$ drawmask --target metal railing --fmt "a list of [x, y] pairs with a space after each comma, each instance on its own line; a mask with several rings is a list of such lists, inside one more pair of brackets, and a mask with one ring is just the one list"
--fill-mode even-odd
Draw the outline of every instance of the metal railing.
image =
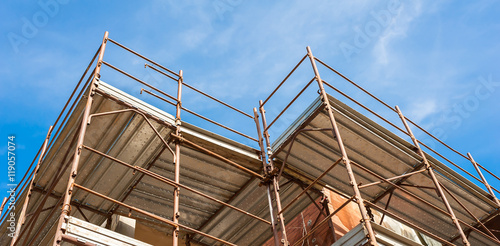
[[[34, 212], [28, 215], [23, 213], [19, 219], [20, 223], [18, 233], [12, 241], [12, 245], [29, 245], [33, 244], [49, 220], [44, 220], [38, 230], [34, 231], [36, 222], [43, 211], [49, 211], [48, 216], [53, 216], [62, 205], [62, 209], [54, 241], [56, 245], [65, 240], [71, 240], [68, 235], [64, 235], [61, 227], [65, 218], [70, 212], [70, 206], [76, 203], [71, 199], [74, 188], [112, 202], [118, 205], [110, 212], [113, 213], [120, 206], [124, 207], [152, 218], [173, 227], [173, 244], [178, 245], [178, 230], [182, 229], [188, 232], [203, 236], [227, 245], [235, 245], [229, 242], [179, 223], [179, 205], [179, 187], [206, 199], [243, 214], [268, 225], [272, 223], [258, 216], [179, 182], [180, 156], [181, 145], [187, 145], [207, 155], [211, 156], [256, 178], [263, 179], [262, 175], [234, 161], [184, 138], [180, 134], [181, 123], [180, 116], [181, 111], [189, 113], [220, 127], [256, 142], [257, 139], [233, 129], [182, 106], [182, 85], [207, 98], [245, 117], [255, 121], [254, 117], [184, 82], [182, 72], [176, 73], [169, 69], [109, 38], [106, 33], [103, 42], [94, 56], [56, 121], [53, 125], [58, 128], [52, 138], [48, 136], [35, 158], [27, 173], [19, 183], [20, 190], [31, 188], [29, 184], [34, 180], [38, 165], [34, 167], [35, 160], [39, 159], [38, 164], [51, 160], [46, 155], [53, 146], [55, 140], [59, 136], [61, 128], [67, 123], [68, 118], [75, 109], [77, 103], [87, 93], [87, 100], [81, 126], [76, 131], [57, 172], [49, 182], [43, 194], [35, 206]], [[124, 201], [133, 188], [129, 190], [126, 196], [120, 201], [96, 192], [89, 188], [76, 183], [74, 175], [70, 175], [65, 194], [59, 198], [55, 205], [48, 208], [43, 208], [49, 197], [53, 196], [53, 190], [63, 177], [64, 173], [70, 168], [74, 174], [78, 170], [79, 158], [83, 149], [104, 158], [110, 159], [114, 163], [124, 166], [141, 174], [140, 180], [144, 176], [148, 176], [173, 187], [174, 191], [174, 214], [171, 220], [153, 214], [142, 209], [127, 205]], [[83, 140], [85, 136], [86, 126], [90, 124], [93, 117], [104, 117], [108, 115], [130, 113], [142, 116], [162, 142], [164, 147], [160, 154], [167, 148], [172, 155], [174, 160], [176, 177], [172, 179], [164, 177], [149, 170], [151, 164], [145, 168], [132, 165], [88, 146], [83, 145]], [[100, 71], [102, 64], [149, 88], [140, 90], [145, 92], [166, 102], [176, 107], [175, 123], [167, 126], [172, 129], [178, 129], [167, 136], [170, 142], [165, 140], [153, 126], [149, 119], [153, 119], [160, 124], [169, 124], [139, 109], [130, 107], [121, 110], [91, 114], [92, 100], [95, 91], [99, 91], [95, 84], [101, 77]], [[178, 94], [176, 98], [126, 72], [102, 59], [107, 43], [111, 43], [147, 61], [145, 68], [149, 68], [178, 83]], [[110, 95], [101, 95], [111, 100], [120, 101]], [[5, 210], [2, 215], [3, 221], [10, 210]], [[88, 71], [95, 64], [95, 69], [88, 75]], [[89, 75], [85, 84], [81, 86], [83, 79]], [[77, 208], [85, 207], [85, 204], [78, 204]], [[24, 204], [30, 203], [28, 195]], [[175, 149], [170, 148], [170, 143], [174, 143]], [[71, 151], [75, 151], [73, 157], [70, 157]], [[21, 196], [18, 191], [16, 199]], [[64, 119], [60, 120], [65, 112]], [[75, 96], [80, 87], [79, 94]], [[24, 235], [24, 241], [20, 240]], [[66, 108], [71, 104], [70, 109]]]
[[[331, 118], [332, 128], [309, 129], [300, 127], [296, 129], [293, 135], [287, 138], [278, 151], [288, 144], [288, 150], [282, 160], [279, 172], [269, 172], [268, 175], [275, 175], [278, 179], [273, 183], [279, 191], [278, 182], [287, 164], [288, 157], [293, 151], [292, 147], [296, 137], [304, 131], [332, 131], [334, 137], [339, 143], [342, 157], [334, 163], [317, 177], [305, 177], [311, 180], [309, 186], [305, 189], [282, 209], [280, 203], [279, 192], [277, 192], [276, 205], [279, 209], [275, 213], [275, 217], [282, 216], [284, 212], [306, 192], [311, 189], [317, 184], [326, 184], [320, 180], [336, 166], [341, 162], [349, 172], [351, 164], [375, 176], [380, 180], [373, 183], [358, 186], [353, 176], [350, 181], [354, 189], [354, 201], [358, 203], [363, 218], [365, 220], [364, 207], [369, 206], [392, 216], [401, 222], [419, 230], [431, 237], [446, 244], [450, 244], [447, 240], [439, 237], [395, 215], [387, 210], [388, 202], [385, 209], [374, 204], [387, 195], [391, 196], [394, 189], [401, 190], [418, 200], [449, 217], [457, 228], [458, 234], [453, 240], [461, 238], [465, 245], [469, 245], [467, 238], [461, 226], [465, 226], [467, 232], [473, 231], [500, 244], [499, 239], [455, 197], [451, 196], [472, 218], [477, 224], [472, 225], [457, 219], [444, 194], [445, 190], [449, 195], [449, 191], [435, 178], [432, 163], [428, 162], [425, 153], [420, 149], [421, 145], [486, 187], [492, 201], [500, 209], [500, 203], [496, 197], [494, 191], [499, 192], [496, 188], [490, 185], [480, 170], [483, 170], [500, 181], [499, 177], [474, 161], [470, 153], [466, 156], [453, 148], [402, 114], [398, 107], [392, 107], [318, 58], [314, 57], [308, 46], [308, 52], [278, 85], [264, 101], [260, 101], [259, 110], [262, 116], [263, 130], [264, 139], [268, 142], [267, 147], [268, 161], [272, 167], [277, 154], [272, 152], [269, 141], [269, 130], [273, 125], [290, 107], [315, 80], [318, 82], [319, 91], [323, 106]], [[323, 85], [351, 101], [398, 131], [411, 138], [415, 147], [419, 150], [420, 156], [425, 161], [409, 172], [393, 177], [383, 177], [364, 167], [349, 160], [347, 155], [343, 150], [343, 144], [340, 139], [341, 133], [335, 130], [336, 126], [335, 117], [331, 112], [326, 93]], [[303, 89], [270, 121], [271, 123], [267, 126], [264, 106], [271, 99], [303, 62], [308, 55], [315, 73], [315, 77], [305, 85]], [[406, 130], [400, 127], [369, 107], [356, 100], [331, 84], [321, 79], [315, 62], [320, 64], [357, 88], [380, 104], [389, 109], [390, 112], [398, 114], [405, 126]], [[402, 188], [403, 182], [413, 175], [427, 172], [434, 182], [434, 187], [429, 187], [438, 191], [448, 211], [443, 210]], [[406, 121], [451, 151], [469, 161], [478, 173], [479, 178], [424, 143], [416, 139]], [[360, 200], [361, 196], [357, 190], [383, 183], [389, 184], [391, 188], [376, 198], [373, 202]], [[283, 234], [281, 239], [287, 242], [285, 225], [281, 224]], [[370, 235], [371, 244], [376, 244], [374, 237]], [[476, 227], [482, 227], [486, 232], [481, 231]], [[414, 186], [418, 188], [428, 188], [420, 187]]]

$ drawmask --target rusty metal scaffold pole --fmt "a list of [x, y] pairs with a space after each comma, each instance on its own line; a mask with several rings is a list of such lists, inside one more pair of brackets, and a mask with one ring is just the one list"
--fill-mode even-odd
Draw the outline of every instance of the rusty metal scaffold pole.
[[[179, 186], [175, 186], [173, 194], [173, 210], [172, 221], [176, 224], [173, 228], [172, 235], [172, 246], [178, 246], [179, 228], [179, 219], [180, 215], [179, 210], [179, 195], [180, 191]], [[182, 94], [183, 72], [182, 70], [179, 71], [178, 88], [177, 93], [176, 116], [175, 122], [176, 128], [175, 132], [176, 136], [181, 137], [181, 118], [182, 102], [181, 100]], [[180, 148], [181, 146], [179, 137], [174, 140], [175, 146], [175, 155], [174, 164], [175, 168], [174, 175], [174, 180], [177, 185], [180, 181]]]
[[[271, 228], [273, 232], [273, 234], [274, 242], [275, 246], [280, 246], [279, 234], [277, 229], [277, 225], [275, 222], [274, 212], [272, 200], [271, 195], [271, 184], [272, 183], [268, 182], [264, 185], [266, 185], [266, 189], [269, 207], [270, 216], [271, 220]], [[254, 113], [254, 120], [256, 124], [256, 126], [258, 137], [258, 142], [261, 152], [261, 154], [260, 154], [263, 166], [263, 171], [266, 175], [268, 173], [267, 170], [268, 165], [266, 159], [266, 152], [264, 146], [261, 129], [260, 126], [258, 113], [256, 108], [253, 109]]]
[[355, 177], [344, 145], [331, 107], [318, 70], [315, 61], [314, 57], [309, 46], [305, 49], [307, 49], [307, 53], [314, 71], [319, 88], [320, 88], [321, 98], [328, 114], [333, 129], [332, 133], [334, 138], [336, 138], [341, 154], [342, 154], [343, 162], [347, 170], [350, 183], [354, 191], [355, 197], [355, 201], [358, 205], [361, 215], [363, 223], [365, 227], [368, 232], [368, 238], [370, 245], [374, 246], [378, 245], [376, 239], [375, 234], [371, 225], [369, 216], [364, 205], [364, 202], [362, 197]]
[[25, 200], [19, 216], [18, 222], [16, 227], [15, 234], [11, 241], [11, 246], [15, 244], [19, 236], [19, 234], [21, 230], [21, 228], [25, 222], [27, 217], [26, 211], [28, 207], [28, 203], [32, 194], [33, 184], [37, 173], [45, 155], [50, 138], [53, 128], [53, 126], [50, 126], [44, 142], [43, 145], [37, 164], [33, 172], [33, 175], [29, 184], [27, 187], [27, 192]]
[[89, 86], [87, 100], [82, 120], [77, 143], [72, 164], [68, 182], [67, 187], [65, 191], [61, 214], [57, 226], [53, 244], [55, 246], [59, 246], [62, 241], [63, 230], [62, 226], [65, 220], [65, 217], [70, 214], [70, 206], [73, 188], [77, 174], [78, 167], [81, 154], [81, 150], [83, 143], [87, 126], [88, 117], [89, 117], [96, 87], [95, 83], [96, 83], [100, 76], [100, 72], [102, 64], [104, 52], [106, 47], [107, 42], [109, 33], [106, 31], [104, 35], [99, 54], [96, 67], [94, 71], [93, 79]]
[[[279, 191], [279, 181], [276, 174], [274, 170], [274, 166], [273, 161], [271, 157], [272, 153], [270, 141], [270, 136], [269, 136], [267, 123], [265, 115], [265, 111], [262, 100], [259, 102], [260, 106], [259, 109], [262, 116], [262, 120], [264, 131], [263, 133], [266, 144], [268, 160], [267, 161], [268, 165], [265, 169], [266, 175], [271, 178], [272, 186], [272, 195], [268, 194], [268, 199], [272, 199], [273, 195], [274, 196], [277, 212], [281, 211], [282, 209], [281, 201]], [[286, 246], [290, 245], [287, 238], [285, 223], [283, 214], [279, 214], [273, 213], [274, 219], [278, 221], [280, 225], [282, 231], [281, 244]], [[272, 208], [272, 203], [270, 200], [270, 205]], [[269, 191], [269, 187], [268, 187], [268, 193]]]
[[[86, 88], [88, 88], [85, 105], [81, 121], [70, 146], [77, 140], [75, 147], [68, 149], [66, 155], [70, 156], [73, 152], [73, 158], [67, 162], [66, 168], [70, 167], [68, 182], [65, 190], [57, 204], [48, 208], [43, 208], [44, 200], [35, 213], [26, 214], [33, 184], [39, 167], [47, 150], [51, 148], [50, 136], [52, 132], [52, 127], [50, 128], [41, 150], [40, 157], [34, 171], [33, 177], [29, 183], [26, 199], [21, 210], [15, 236], [10, 245], [25, 244], [29, 237], [22, 243], [18, 239], [23, 237], [23, 233], [19, 233], [23, 229], [26, 218], [31, 215], [36, 215], [33, 219], [33, 225], [28, 225], [30, 235], [40, 212], [52, 209], [51, 214], [62, 205], [62, 209], [55, 232], [53, 246], [60, 246], [62, 242], [77, 243], [76, 239], [65, 234], [64, 222], [71, 213], [71, 205], [75, 206], [72, 200], [73, 190], [78, 188], [117, 204], [146, 215], [172, 226], [172, 246], [178, 246], [180, 229], [187, 230], [229, 245], [235, 245], [227, 241], [213, 237], [200, 231], [194, 230], [179, 223], [180, 215], [180, 188], [182, 188], [240, 212], [271, 225], [274, 237], [274, 246], [290, 246], [287, 236], [284, 212], [305, 193], [315, 204], [319, 208], [315, 201], [309, 195], [307, 191], [317, 184], [323, 176], [341, 162], [345, 165], [350, 183], [354, 194], [341, 206], [336, 210], [328, 214], [324, 220], [317, 226], [312, 228], [305, 237], [291, 243], [297, 246], [326, 222], [331, 223], [330, 218], [350, 202], [355, 202], [358, 206], [367, 235], [365, 245], [378, 246], [377, 240], [370, 221], [368, 207], [375, 207], [384, 211], [381, 224], [386, 213], [393, 216], [387, 209], [394, 190], [387, 191], [390, 195], [385, 208], [382, 209], [374, 204], [384, 195], [371, 202], [363, 199], [360, 189], [384, 183], [388, 183], [396, 188], [406, 191], [399, 186], [407, 178], [412, 175], [427, 172], [436, 187], [431, 187], [436, 190], [448, 212], [419, 198], [423, 202], [451, 218], [459, 233], [454, 239], [461, 238], [464, 245], [471, 246], [467, 238], [469, 234], [462, 229], [460, 222], [470, 227], [472, 226], [457, 218], [446, 196], [445, 191], [487, 231], [491, 237], [495, 237], [482, 222], [469, 211], [446, 187], [439, 183], [433, 168], [430, 164], [419, 144], [428, 147], [416, 139], [409, 126], [407, 121], [415, 125], [424, 132], [428, 133], [403, 115], [398, 106], [393, 109], [400, 117], [407, 131], [405, 131], [389, 122], [388, 123], [410, 136], [417, 151], [423, 162], [412, 172], [389, 178], [383, 178], [369, 170], [365, 171], [379, 178], [381, 180], [362, 185], [356, 182], [356, 176], [353, 170], [354, 166], [364, 171], [364, 167], [350, 160], [340, 134], [333, 109], [328, 98], [324, 85], [328, 86], [352, 100], [351, 98], [321, 79], [317, 66], [316, 61], [331, 69], [333, 69], [313, 56], [310, 47], [307, 47], [307, 53], [301, 60], [264, 102], [259, 100], [259, 109], [254, 108], [254, 117], [243, 112], [183, 82], [183, 70], [177, 74], [161, 66], [108, 38], [108, 32], [105, 32], [102, 43], [96, 55], [98, 55], [97, 64], [87, 83], [80, 93], [84, 94]], [[173, 154], [172, 158], [174, 169], [174, 176], [173, 180], [162, 177], [151, 171], [137, 166], [133, 166], [103, 153], [99, 154], [121, 164], [173, 186], [173, 212], [171, 221], [167, 219], [123, 203], [124, 199], [120, 202], [104, 195], [91, 190], [80, 185], [75, 182], [77, 177], [79, 167], [83, 149], [85, 148], [96, 153], [96, 150], [84, 145], [85, 135], [92, 116], [99, 116], [137, 110], [135, 109], [126, 109], [103, 113], [91, 114], [95, 93], [99, 93], [96, 83], [100, 80], [101, 65], [106, 65], [143, 84], [163, 94], [177, 103], [168, 102], [176, 107], [175, 121], [174, 126], [170, 126], [173, 131], [169, 136], [173, 138], [168, 143], [160, 136], [167, 149]], [[261, 179], [261, 183], [266, 187], [271, 222], [265, 220], [242, 210], [230, 204], [216, 199], [188, 187], [180, 184], [180, 160], [181, 148], [182, 144], [188, 144], [205, 153], [251, 174]], [[281, 174], [285, 168], [286, 163], [296, 137], [303, 131], [331, 131], [338, 145], [341, 157], [335, 162], [306, 188], [302, 187], [303, 191], [282, 209], [279, 183]], [[182, 109], [210, 122], [248, 138], [258, 142], [264, 175], [248, 169], [232, 161], [193, 143], [182, 137], [181, 115]], [[281, 170], [275, 167], [271, 145], [269, 129], [290, 106], [309, 86], [315, 79], [318, 83], [319, 91], [324, 109], [327, 113], [332, 128], [303, 129], [298, 131], [293, 137], [284, 161], [281, 165]], [[115, 44], [179, 77], [175, 78], [147, 64], [146, 67], [150, 67], [154, 70], [161, 73], [174, 80], [178, 83], [176, 99], [159, 90], [103, 61], [107, 40]], [[258, 139], [254, 139], [201, 116], [187, 109], [182, 107], [182, 85], [214, 100], [248, 117], [253, 118], [256, 124]], [[305, 59], [307, 56], [310, 60], [315, 76], [269, 125], [266, 120], [264, 105], [275, 92], [290, 76]], [[495, 204], [500, 206], [500, 202], [496, 197], [494, 191], [498, 191], [487, 183], [480, 169], [484, 167], [475, 162], [471, 155], [467, 152], [468, 158], [476, 170]], [[159, 134], [147, 119], [145, 115], [139, 112], [146, 120], [159, 137]], [[62, 178], [66, 169], [62, 169], [56, 177]], [[261, 128], [259, 120], [259, 110], [262, 117], [263, 128]], [[30, 242], [30, 246], [38, 235], [40, 228]], [[361, 106], [379, 117], [382, 117], [362, 105]], [[143, 90], [150, 94], [164, 100], [149, 91]], [[351, 81], [334, 70], [332, 70], [350, 82]], [[170, 148], [169, 144], [174, 144], [174, 151]], [[393, 184], [391, 180], [401, 179]], [[411, 223], [402, 219], [398, 219], [411, 225]], [[84, 213], [80, 210], [81, 214], [88, 221]], [[48, 196], [53, 187], [45, 194]], [[412, 187], [425, 188], [430, 187], [414, 186]], [[471, 228], [480, 233], [479, 229]], [[489, 174], [496, 176], [485, 169]], [[331, 188], [324, 187], [334, 192]], [[374, 97], [363, 89], [362, 90]], [[291, 180], [288, 182], [297, 182]], [[377, 99], [385, 105], [381, 100]], [[281, 236], [279, 231], [281, 228]]]
[[405, 127], [416, 148], [418, 153], [421, 157], [425, 166], [428, 171], [428, 173], [432, 180], [435, 186], [437, 191], [450, 215], [453, 223], [455, 224], [464, 244], [465, 245], [469, 246], [470, 244], [467, 237], [464, 233], [459, 221], [458, 220], [446, 197], [444, 192], [436, 177], [433, 169], [427, 159], [411, 129], [406, 121], [406, 119], [397, 105], [395, 108]]
[[484, 184], [488, 191], [491, 196], [491, 199], [499, 206], [500, 206], [500, 202], [495, 195], [491, 187], [488, 183], [486, 179], [482, 173], [480, 169], [470, 153], [467, 153], [467, 157], [468, 156], [470, 161], [473, 165], [481, 179], [483, 184]]

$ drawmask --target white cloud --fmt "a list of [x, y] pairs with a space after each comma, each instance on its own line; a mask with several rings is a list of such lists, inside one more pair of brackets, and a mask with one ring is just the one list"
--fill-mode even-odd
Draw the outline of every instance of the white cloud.
[[412, 119], [414, 122], [418, 123], [424, 120], [428, 117], [438, 112], [438, 107], [436, 101], [433, 99], [428, 99], [426, 100], [420, 100], [410, 105], [410, 107], [407, 113], [408, 117]]
[[388, 26], [380, 37], [375, 46], [373, 50], [374, 57], [377, 57], [377, 63], [384, 65], [388, 65], [389, 60], [393, 61], [392, 53], [391, 55], [389, 46], [397, 39], [404, 39], [412, 23], [415, 19], [419, 17], [422, 12], [422, 1], [413, 1], [409, 2], [405, 1], [398, 10], [398, 12], [393, 18]]

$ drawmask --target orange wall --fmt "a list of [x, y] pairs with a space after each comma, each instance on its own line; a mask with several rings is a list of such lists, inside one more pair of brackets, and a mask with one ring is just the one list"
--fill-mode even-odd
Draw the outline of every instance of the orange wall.
[[[326, 217], [322, 215], [318, 216], [320, 213], [317, 207], [311, 203], [307, 208], [303, 210], [301, 214], [286, 222], [286, 228], [288, 240], [292, 245], [304, 235], [304, 223], [307, 231], [310, 231], [317, 218], [319, 223]], [[356, 203], [351, 202], [338, 212], [331, 218], [335, 231], [335, 236], [337, 240], [360, 223], [361, 217]], [[326, 223], [312, 234], [304, 245], [323, 246], [330, 245], [334, 243], [333, 235], [328, 223]], [[328, 197], [328, 208], [331, 213], [345, 202], [346, 199], [328, 190], [324, 189], [323, 191]], [[274, 239], [272, 238], [262, 246], [274, 246]], [[316, 201], [319, 205], [320, 198]], [[311, 223], [308, 223], [310, 219]]]

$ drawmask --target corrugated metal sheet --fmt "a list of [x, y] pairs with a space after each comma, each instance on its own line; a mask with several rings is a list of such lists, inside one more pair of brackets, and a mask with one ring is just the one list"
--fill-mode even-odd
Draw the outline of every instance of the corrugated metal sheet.
[[[132, 165], [147, 168], [162, 176], [173, 179], [172, 154], [164, 146], [144, 118], [133, 111], [109, 116], [93, 117], [88, 128], [84, 144]], [[388, 178], [409, 172], [420, 164], [419, 157], [414, 151], [412, 145], [330, 96], [330, 99], [349, 157], [354, 161], [384, 177]], [[181, 183], [270, 221], [267, 194], [264, 186], [259, 186], [259, 180], [240, 170], [188, 146], [182, 146], [181, 151]], [[168, 219], [172, 217], [172, 187], [155, 179], [146, 176], [132, 188], [141, 175], [108, 159], [84, 149], [76, 182], [98, 192]], [[80, 122], [85, 102], [82, 98], [50, 150], [41, 166], [35, 182], [36, 188], [28, 207], [28, 213], [33, 213], [54, 180], [58, 182], [43, 208], [56, 207], [56, 212], [50, 216], [50, 208], [41, 213], [28, 240], [39, 230], [41, 235], [32, 245], [45, 245], [51, 242], [60, 211], [58, 201], [65, 189], [69, 171], [63, 168], [70, 165], [75, 147], [74, 140]], [[240, 245], [261, 245], [273, 235], [267, 224], [185, 190], [181, 189], [180, 223]], [[319, 175], [340, 157], [337, 144], [329, 132], [304, 132], [297, 137], [287, 162], [280, 192], [282, 204], [286, 205], [303, 190], [295, 182], [288, 182], [291, 178], [309, 182]], [[99, 82], [91, 113], [107, 112], [132, 107], [146, 113], [154, 127], [165, 140], [169, 142], [174, 123], [174, 116], [139, 100], [103, 82]], [[390, 211], [443, 238], [450, 239], [457, 235], [456, 230], [450, 219], [400, 191], [395, 191], [390, 203]], [[183, 137], [232, 160], [256, 172], [260, 172], [261, 164], [257, 150], [183, 122]], [[429, 155], [429, 159], [437, 172], [438, 179], [479, 218], [484, 218], [497, 209], [484, 191]], [[298, 129], [331, 127], [318, 98], [272, 145], [277, 164], [283, 163], [291, 138]], [[76, 189], [73, 195], [72, 217], [84, 219], [75, 207], [80, 204], [92, 224], [100, 225], [106, 220], [108, 212], [116, 208], [115, 204], [80, 190]], [[321, 184], [331, 187], [344, 194], [353, 195], [344, 166], [339, 165], [321, 180]], [[362, 189], [362, 196], [371, 202], [389, 189], [389, 185], [383, 183]], [[407, 188], [425, 200], [444, 210], [441, 200], [433, 190]], [[311, 203], [307, 198], [303, 197], [285, 212], [285, 218], [293, 218]], [[171, 228], [144, 216], [133, 213], [132, 217], [165, 233], [171, 233]], [[354, 171], [358, 182], [366, 184], [379, 180], [355, 166]], [[425, 174], [417, 174], [407, 180], [408, 184], [432, 186], [431, 180]], [[470, 224], [475, 223], [457, 203], [449, 199], [458, 218]], [[477, 233], [471, 233], [470, 238], [472, 245], [496, 245]], [[0, 229], [0, 243], [4, 246], [9, 240], [5, 223]], [[194, 234], [194, 240], [209, 245], [221, 244]], [[131, 211], [120, 206], [115, 212], [126, 215]], [[387, 201], [387, 196], [377, 203], [383, 207]], [[311, 193], [314, 199], [318, 198], [318, 193]], [[42, 226], [45, 221], [48, 226]]]
[[[134, 112], [122, 113], [92, 118], [85, 137], [84, 144], [132, 165], [146, 168], [159, 154], [159, 158], [150, 167], [151, 171], [173, 180], [173, 163], [171, 153], [167, 150], [163, 151], [163, 144], [143, 118]], [[229, 201], [242, 187], [251, 187], [247, 183], [252, 182], [252, 187], [247, 193], [259, 192], [251, 176], [247, 173], [229, 165], [218, 159], [186, 146], [181, 146], [181, 183], [223, 201]], [[77, 132], [86, 99], [82, 98], [42, 164], [35, 182], [38, 192], [33, 193], [27, 212], [32, 213], [40, 202], [44, 191], [48, 190], [55, 176], [59, 177], [52, 196], [45, 204], [44, 208], [56, 207], [58, 199], [65, 190], [70, 169], [61, 174], [62, 167], [70, 164], [75, 147], [72, 140]], [[76, 183], [121, 201], [141, 174], [84, 149], [81, 159]], [[98, 85], [92, 108], [92, 113], [108, 112], [133, 107], [159, 120], [149, 120], [165, 140], [169, 142], [174, 122], [173, 116], [124, 93], [117, 89], [101, 81]], [[260, 172], [262, 166], [257, 150], [238, 143], [183, 122], [182, 133], [183, 137], [232, 160], [256, 172]], [[124, 202], [169, 219], [172, 215], [172, 187], [155, 179], [145, 176], [136, 186]], [[181, 223], [196, 229], [200, 227], [210, 219], [215, 212], [221, 209], [221, 205], [186, 190], [181, 190], [180, 203]], [[115, 208], [115, 204], [75, 188], [72, 201], [102, 212], [95, 213], [82, 209], [92, 224], [100, 225], [107, 219], [104, 215]], [[57, 217], [60, 213], [60, 208], [50, 217], [49, 210], [42, 212], [34, 227], [34, 232], [41, 229], [41, 235], [33, 245], [43, 245], [53, 237], [53, 229], [57, 223]], [[264, 218], [268, 219], [267, 200], [259, 199], [256, 204], [239, 198], [243, 202], [248, 202], [247, 208], [255, 209]], [[240, 228], [230, 225], [221, 236], [227, 239], [237, 237]], [[230, 214], [229, 221], [223, 222], [229, 225], [246, 221]], [[70, 215], [80, 219], [84, 219], [74, 205]], [[170, 227], [154, 223], [157, 229], [171, 232]], [[1, 233], [0, 241], [3, 246], [9, 239], [5, 233]], [[219, 230], [219, 226], [205, 229], [208, 233]], [[118, 208], [118, 213], [129, 214], [128, 209]], [[267, 224], [257, 221], [262, 228], [269, 229]], [[48, 226], [42, 227], [42, 223], [48, 220]], [[0, 232], [6, 232], [5, 223]], [[64, 155], [69, 148], [68, 156]], [[22, 241], [27, 237], [23, 236]]]
[[[330, 96], [329, 100], [335, 113], [335, 117], [347, 152], [350, 159], [383, 177], [389, 178], [411, 172], [414, 168], [420, 164], [420, 158], [414, 150], [412, 145], [334, 98]], [[331, 132], [307, 131], [298, 135], [288, 158], [285, 171], [292, 175], [302, 174], [312, 179], [318, 176], [334, 162], [341, 157], [337, 143]], [[400, 191], [396, 191], [392, 197], [389, 210], [411, 222], [445, 239], [451, 239], [457, 235], [457, 231], [450, 218], [408, 195]], [[437, 173], [438, 180], [463, 202], [472, 213], [479, 218], [484, 218], [496, 210], [495, 204], [488, 198], [486, 192], [432, 157], [427, 156]], [[276, 141], [273, 147], [276, 158], [283, 161], [288, 151], [293, 134], [301, 129], [320, 128], [331, 128], [327, 113], [321, 106], [319, 97]], [[349, 182], [346, 169], [343, 164], [337, 166], [322, 179], [322, 184], [331, 186], [338, 191], [351, 196], [353, 192]], [[446, 211], [441, 199], [434, 190], [407, 187], [407, 189], [425, 200]], [[392, 186], [386, 183], [382, 183], [361, 190], [362, 196], [369, 201], [373, 201]], [[380, 180], [358, 167], [352, 166], [358, 183], [367, 184]], [[431, 180], [425, 173], [414, 175], [407, 180], [405, 184], [427, 186], [434, 186]], [[448, 198], [458, 218], [471, 225], [475, 222], [452, 198]], [[383, 207], [387, 201], [387, 196], [377, 203]], [[495, 244], [488, 240], [484, 240], [481, 245]], [[470, 237], [480, 236], [476, 233]]]

